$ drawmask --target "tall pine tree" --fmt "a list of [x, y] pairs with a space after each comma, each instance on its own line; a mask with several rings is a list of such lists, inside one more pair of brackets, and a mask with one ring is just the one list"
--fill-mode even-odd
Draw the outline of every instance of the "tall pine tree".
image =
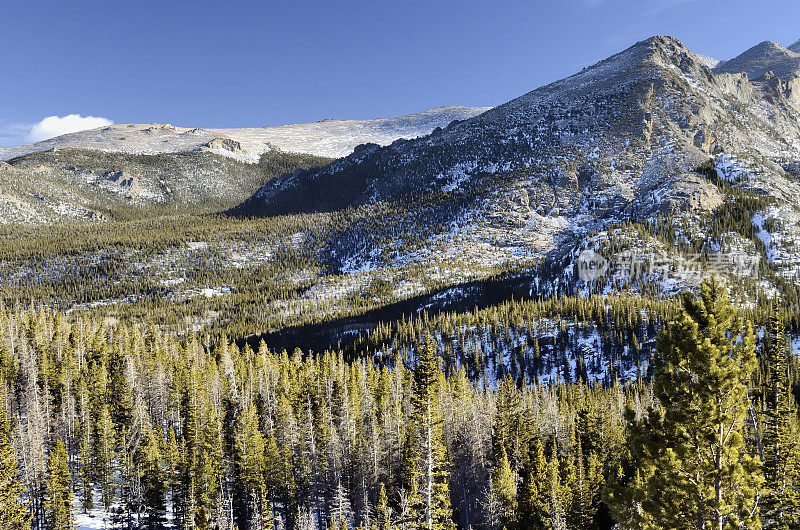
[[629, 447], [636, 461], [634, 477], [627, 486], [613, 492], [610, 499], [624, 528], [693, 528], [698, 529], [761, 528], [757, 507], [762, 481], [758, 457], [746, 453], [744, 435], [750, 404], [747, 387], [756, 366], [755, 339], [751, 326], [744, 323], [730, 303], [724, 286], [715, 280], [703, 282], [699, 298], [686, 294], [681, 316], [669, 324], [659, 337], [658, 352], [654, 359], [654, 393], [660, 403], [660, 409], [651, 408], [647, 417], [637, 421], [629, 411], [630, 430]]
[[239, 419], [234, 437], [235, 464], [236, 479], [234, 503], [236, 521], [239, 528], [243, 530], [253, 530], [273, 527], [273, 517], [270, 500], [267, 494], [265, 473], [267, 469], [265, 459], [266, 441], [259, 428], [258, 417], [255, 406], [251, 405], [244, 409]]
[[145, 527], [151, 530], [163, 528], [166, 517], [166, 500], [167, 478], [162, 462], [159, 439], [153, 429], [148, 428], [141, 440], [134, 457], [138, 469], [142, 500], [142, 507], [144, 511]]
[[788, 363], [788, 347], [784, 327], [784, 317], [783, 310], [776, 299], [770, 319], [764, 358], [766, 376], [764, 398], [764, 413], [762, 442], [765, 497], [762, 506], [762, 514], [765, 524], [771, 528], [784, 529], [800, 527], [800, 497], [798, 493], [800, 466], [800, 453], [798, 447], [798, 435], [796, 427], [797, 409], [791, 390]]
[[412, 502], [414, 509], [413, 527], [431, 530], [438, 530], [453, 527], [450, 495], [448, 479], [449, 475], [447, 453], [443, 442], [442, 421], [439, 412], [439, 381], [442, 374], [438, 361], [437, 346], [430, 334], [426, 333], [424, 343], [418, 350], [417, 364], [413, 373], [412, 401], [413, 411], [413, 426], [411, 458]]
[[48, 515], [48, 529], [53, 530], [72, 530], [75, 525], [72, 503], [72, 496], [71, 479], [68, 462], [68, 456], [62, 441], [58, 439], [49, 455], [47, 472], [46, 500], [45, 505]]
[[24, 483], [19, 478], [16, 458], [14, 453], [4, 400], [2, 397], [5, 392], [5, 383], [0, 375], [0, 528], [11, 530], [27, 530], [30, 526], [31, 515], [28, 509], [28, 504], [21, 501], [21, 495], [24, 490]]

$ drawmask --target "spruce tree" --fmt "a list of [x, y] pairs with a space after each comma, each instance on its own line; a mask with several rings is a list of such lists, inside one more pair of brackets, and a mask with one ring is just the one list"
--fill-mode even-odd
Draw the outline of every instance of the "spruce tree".
[[139, 481], [141, 485], [142, 507], [144, 511], [145, 527], [152, 530], [162, 528], [166, 519], [166, 500], [167, 478], [162, 462], [159, 440], [155, 432], [151, 429], [147, 429], [137, 449], [134, 459], [139, 471]]
[[729, 302], [724, 286], [715, 280], [703, 282], [699, 296], [685, 295], [682, 314], [660, 334], [654, 365], [654, 391], [661, 408], [651, 408], [645, 418], [636, 420], [632, 411], [628, 413], [630, 433], [628, 447], [634, 457], [634, 475], [627, 485], [616, 488], [609, 498], [624, 528], [715, 528], [761, 528], [757, 505], [763, 480], [758, 458], [745, 452], [745, 425], [750, 405], [748, 386], [756, 366], [754, 334], [750, 325], [744, 322]]
[[492, 480], [492, 489], [494, 494], [500, 502], [502, 509], [501, 517], [505, 528], [513, 528], [517, 521], [517, 495], [516, 478], [514, 472], [512, 471], [508, 457], [504, 448], [503, 448], [499, 459], [495, 468]]
[[388, 502], [388, 497], [384, 483], [381, 483], [378, 498], [378, 503], [376, 509], [376, 522], [377, 530], [391, 530], [392, 526], [391, 521], [391, 509]]
[[798, 435], [796, 427], [797, 409], [792, 393], [788, 367], [788, 347], [784, 327], [784, 319], [783, 310], [776, 300], [769, 321], [767, 340], [764, 356], [766, 374], [764, 398], [764, 413], [762, 442], [763, 448], [763, 467], [765, 480], [764, 489], [765, 493], [762, 505], [762, 514], [765, 523], [771, 528], [784, 529], [800, 527], [800, 497], [798, 490], [800, 483], [800, 450], [798, 446]]
[[518, 496], [520, 524], [521, 528], [541, 528], [545, 526], [549, 509], [548, 465], [543, 446], [537, 437], [531, 445], [530, 456], [528, 465], [524, 471], [523, 479]]
[[265, 459], [266, 441], [259, 428], [258, 417], [254, 406], [250, 405], [241, 413], [234, 437], [236, 482], [234, 494], [235, 514], [238, 527], [243, 530], [254, 530], [263, 528], [272, 521], [272, 515], [266, 488], [265, 474], [267, 469]]
[[430, 530], [450, 528], [453, 526], [448, 478], [449, 474], [446, 449], [443, 442], [442, 421], [439, 412], [439, 380], [441, 376], [437, 353], [437, 345], [426, 331], [424, 343], [418, 350], [417, 363], [413, 373], [412, 399], [413, 413], [413, 428], [411, 458], [412, 501], [415, 511], [414, 527]]
[[552, 453], [547, 465], [547, 472], [545, 486], [546, 496], [545, 505], [546, 509], [545, 513], [546, 515], [541, 528], [549, 530], [566, 530], [566, 519], [564, 511], [565, 507], [564, 496], [564, 488], [561, 482], [560, 473], [560, 465], [555, 444]]
[[109, 412], [109, 408], [104, 402], [100, 407], [94, 427], [94, 482], [99, 486], [103, 508], [107, 512], [113, 503], [115, 495], [114, 474], [114, 457], [115, 439], [112, 419]]
[[22, 501], [21, 496], [24, 490], [24, 484], [18, 475], [17, 463], [11, 440], [11, 434], [8, 422], [4, 401], [2, 397], [5, 391], [5, 385], [2, 377], [0, 377], [0, 528], [12, 530], [27, 530], [30, 526], [31, 515], [28, 509], [28, 503]]
[[78, 458], [79, 466], [77, 474], [77, 479], [81, 501], [81, 510], [86, 513], [93, 508], [93, 488], [92, 484], [93, 474], [92, 461], [90, 451], [90, 446], [87, 434], [80, 433], [84, 429], [78, 429], [80, 438], [78, 450]]
[[62, 441], [58, 439], [49, 455], [47, 469], [47, 478], [45, 507], [47, 511], [48, 526], [49, 530], [72, 530], [75, 524], [72, 506], [72, 493], [70, 473], [68, 463], [68, 456]]

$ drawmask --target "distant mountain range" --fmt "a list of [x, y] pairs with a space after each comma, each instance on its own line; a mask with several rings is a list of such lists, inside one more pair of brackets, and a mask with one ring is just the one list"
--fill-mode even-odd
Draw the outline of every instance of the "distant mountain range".
[[[522, 258], [540, 260], [550, 276], [544, 290], [573, 288], [574, 258], [585, 248], [632, 250], [647, 256], [659, 252], [673, 255], [681, 248], [705, 252], [734, 249], [754, 253], [769, 242], [766, 258], [782, 266], [781, 275], [796, 275], [795, 243], [800, 237], [800, 183], [800, 83], [797, 53], [774, 43], [762, 43], [711, 70], [708, 58], [694, 54], [675, 38], [657, 35], [572, 76], [537, 89], [507, 103], [414, 140], [399, 140], [388, 146], [364, 145], [347, 157], [320, 168], [298, 171], [272, 180], [232, 213], [270, 216], [402, 204], [405, 229], [399, 234], [390, 218], [384, 220], [388, 229], [366, 232], [356, 227], [342, 241], [360, 241], [359, 246], [345, 245], [333, 251], [345, 270], [368, 262], [374, 267], [408, 264], [433, 259], [463, 259], [480, 266], [514, 263]], [[429, 234], [429, 253], [392, 254], [407, 232]], [[748, 219], [742, 232], [721, 229], [715, 215], [725, 207]], [[666, 289], [686, 287], [687, 277], [659, 279]], [[622, 230], [617, 227], [639, 223], [642, 229]]]
[[769, 72], [784, 80], [790, 80], [800, 75], [800, 53], [794, 50], [800, 49], [800, 43], [796, 43], [791, 47], [787, 48], [770, 41], [765, 41], [753, 47], [736, 57], [717, 66], [715, 72], [732, 74], [745, 72], [751, 80], [757, 80]]
[[358, 145], [365, 142], [388, 144], [400, 138], [412, 138], [427, 134], [438, 127], [482, 113], [487, 108], [442, 107], [396, 118], [368, 120], [324, 120], [315, 123], [244, 129], [191, 129], [159, 124], [119, 124], [65, 135], [33, 144], [0, 150], [0, 223], [40, 224], [68, 220], [116, 220], [156, 216], [168, 213], [201, 213], [221, 210], [237, 205], [270, 179], [286, 171], [328, 163], [331, 159], [347, 155]]
[[217, 154], [255, 163], [264, 152], [275, 150], [333, 158], [346, 156], [359, 144], [369, 142], [386, 145], [399, 138], [413, 138], [428, 134], [437, 127], [443, 127], [453, 121], [469, 118], [486, 111], [489, 107], [470, 107], [446, 106], [394, 118], [366, 120], [346, 120], [328, 119], [312, 123], [252, 128], [213, 129], [176, 127], [169, 124], [121, 124], [68, 134], [33, 144], [10, 148], [0, 148], [0, 160], [8, 160], [26, 154], [56, 148], [79, 148], [133, 154], [156, 154], [206, 150]]
[[[7, 222], [39, 223], [67, 219], [116, 219], [175, 212], [206, 212], [224, 210], [233, 215], [270, 216], [326, 212], [359, 212], [359, 221], [344, 225], [324, 251], [333, 269], [344, 272], [454, 260], [476, 267], [538, 263], [539, 289], [545, 292], [584, 288], [573, 280], [576, 256], [590, 248], [612, 259], [622, 251], [647, 255], [731, 251], [762, 257], [775, 278], [796, 279], [800, 235], [800, 41], [787, 48], [771, 42], [762, 43], [723, 63], [694, 53], [675, 38], [656, 35], [575, 74], [493, 108], [444, 107], [393, 119], [361, 121], [327, 120], [310, 124], [248, 129], [186, 129], [163, 125], [115, 125], [1, 151], [0, 216]], [[692, 279], [661, 275], [648, 279], [668, 290], [684, 288]]]

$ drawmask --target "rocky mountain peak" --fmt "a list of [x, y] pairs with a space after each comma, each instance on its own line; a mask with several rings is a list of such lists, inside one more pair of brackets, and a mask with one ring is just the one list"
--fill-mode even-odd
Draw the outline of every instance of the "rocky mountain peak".
[[722, 73], [746, 73], [751, 80], [757, 80], [769, 72], [784, 80], [792, 79], [800, 74], [800, 54], [771, 41], [764, 41], [749, 49], [738, 56], [720, 65], [715, 71]]
[[[238, 214], [275, 216], [286, 214], [327, 212], [356, 208], [372, 209], [398, 203], [419, 226], [449, 227], [436, 240], [454, 252], [470, 253], [470, 248], [491, 248], [494, 256], [514, 252], [540, 257], [590, 233], [623, 221], [652, 221], [663, 215], [707, 216], [725, 201], [719, 185], [696, 168], [724, 156], [795, 159], [800, 145], [800, 133], [794, 99], [800, 91], [779, 67], [800, 55], [773, 43], [762, 43], [728, 63], [729, 71], [708, 68], [709, 61], [687, 49], [678, 38], [655, 35], [561, 80], [545, 85], [488, 111], [422, 137], [385, 146], [368, 146], [323, 168], [308, 169], [274, 179], [234, 211]], [[337, 258], [349, 263], [363, 259], [343, 247], [336, 250]], [[774, 162], [764, 172], [784, 175]], [[764, 62], [761, 72], [752, 71]]]

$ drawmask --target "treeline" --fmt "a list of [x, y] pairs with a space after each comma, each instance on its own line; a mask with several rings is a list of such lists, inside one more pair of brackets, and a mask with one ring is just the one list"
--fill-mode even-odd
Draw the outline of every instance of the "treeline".
[[[375, 361], [372, 355], [346, 360], [343, 351], [308, 355], [212, 343], [207, 336], [191, 336], [182, 343], [150, 326], [111, 325], [87, 319], [71, 322], [52, 311], [0, 311], [0, 369], [3, 412], [0, 416], [0, 515], [6, 528], [68, 528], [87, 513], [116, 528], [285, 528], [290, 529], [537, 528], [793, 528], [798, 520], [797, 412], [791, 387], [796, 370], [782, 330], [783, 312], [776, 307], [757, 357], [754, 329], [743, 322], [718, 284], [710, 283], [698, 298], [689, 297], [661, 333], [651, 380], [591, 385], [584, 381], [544, 385], [508, 374], [492, 385], [471, 380], [460, 361], [446, 367], [431, 329], [415, 334], [416, 347], [397, 350]], [[575, 311], [593, 307], [575, 302]]]
[[[367, 207], [352, 211], [243, 220], [217, 216], [183, 216], [126, 222], [39, 227], [0, 228], [0, 303], [20, 307], [44, 305], [62, 311], [77, 310], [93, 314], [95, 318], [114, 318], [124, 322], [151, 321], [172, 334], [183, 334], [189, 329], [203, 328], [217, 341], [225, 337], [240, 337], [361, 314], [412, 295], [425, 293], [456, 283], [495, 276], [503, 272], [503, 268], [457, 263], [434, 275], [428, 265], [414, 264], [358, 274], [337, 274], [341, 259], [369, 247], [370, 239], [347, 236], [349, 227], [370, 218], [369, 229], [379, 223]], [[385, 219], [394, 209], [382, 214], [384, 231], [390, 229]], [[215, 288], [226, 290], [225, 296], [213, 296]], [[401, 284], [414, 286], [404, 291], [396, 287]], [[211, 289], [211, 296], [202, 295], [203, 289]], [[404, 233], [419, 233], [410, 226]]]
[[509, 376], [515, 380], [550, 382], [599, 381], [609, 386], [616, 378], [623, 379], [647, 374], [649, 359], [653, 351], [657, 330], [678, 313], [679, 305], [674, 299], [650, 299], [625, 294], [609, 296], [564, 297], [541, 300], [512, 300], [486, 308], [465, 312], [421, 313], [389, 324], [379, 324], [373, 331], [359, 335], [344, 351], [351, 357], [372, 356], [379, 362], [389, 361], [394, 352], [408, 350], [410, 356], [427, 333], [434, 335], [445, 371], [461, 366], [465, 369], [469, 378], [476, 382], [497, 381]]

